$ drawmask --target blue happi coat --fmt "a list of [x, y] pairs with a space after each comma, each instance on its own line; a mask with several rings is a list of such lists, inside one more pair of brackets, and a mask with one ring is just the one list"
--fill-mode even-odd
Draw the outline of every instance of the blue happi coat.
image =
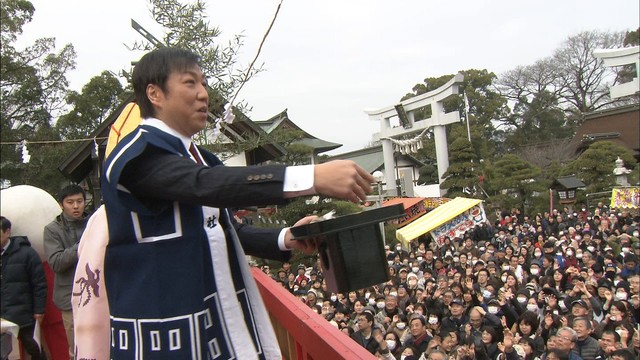
[[[247, 266], [244, 254], [227, 210], [177, 202], [166, 201], [152, 210], [120, 184], [120, 177], [125, 165], [151, 147], [178, 156], [190, 157], [180, 139], [155, 127], [142, 125], [122, 140], [106, 161], [102, 187], [109, 229], [109, 243], [106, 250], [104, 266], [104, 277], [109, 302], [111, 325], [111, 359], [209, 359], [282, 358], [265, 310]], [[210, 166], [222, 166], [221, 161], [212, 154], [200, 149], [206, 163]]]

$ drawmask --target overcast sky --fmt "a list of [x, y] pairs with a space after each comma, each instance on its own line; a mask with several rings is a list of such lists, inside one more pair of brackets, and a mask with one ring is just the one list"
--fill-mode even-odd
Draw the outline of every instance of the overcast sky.
[[[364, 111], [393, 105], [417, 83], [428, 77], [436, 77], [472, 68], [490, 70], [498, 75], [519, 65], [527, 65], [552, 54], [569, 36], [585, 30], [618, 31], [638, 29], [640, 10], [638, 0], [557, 0], [553, 1], [483, 0], [461, 1], [399, 0], [326, 0], [320, 1], [284, 0], [277, 20], [264, 46], [258, 62], [264, 62], [266, 70], [247, 84], [238, 96], [254, 107], [249, 116], [254, 120], [264, 120], [287, 108], [290, 119], [316, 137], [345, 145], [331, 153], [342, 153], [364, 147], [379, 128], [379, 123], [369, 121]], [[149, 16], [147, 0], [82, 1], [78, 0], [31, 0], [36, 9], [32, 22], [24, 28], [23, 42], [46, 36], [56, 37], [58, 48], [72, 42], [77, 52], [77, 68], [68, 75], [73, 89], [78, 90], [92, 77], [105, 70], [129, 69], [131, 61], [139, 58], [142, 54], [129, 51], [124, 45], [143, 38], [129, 26], [132, 18], [161, 39], [162, 32]], [[206, 0], [211, 22], [223, 31], [223, 40], [242, 32], [246, 39], [238, 61], [247, 65], [254, 55], [280, 0]]]

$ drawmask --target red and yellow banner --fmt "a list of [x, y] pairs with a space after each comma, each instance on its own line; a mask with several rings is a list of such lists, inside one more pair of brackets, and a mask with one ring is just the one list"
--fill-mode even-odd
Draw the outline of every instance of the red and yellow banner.
[[611, 201], [610, 207], [620, 209], [624, 208], [631, 209], [635, 209], [640, 208], [640, 187], [625, 187], [623, 188], [614, 188], [612, 192]]

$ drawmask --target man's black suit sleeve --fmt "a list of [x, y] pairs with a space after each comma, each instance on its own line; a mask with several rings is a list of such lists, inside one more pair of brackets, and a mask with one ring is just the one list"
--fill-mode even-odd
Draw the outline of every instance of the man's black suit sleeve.
[[150, 148], [127, 164], [123, 170], [120, 182], [126, 189], [146, 203], [158, 205], [167, 201], [176, 201], [219, 208], [277, 204], [286, 202], [283, 198], [283, 185], [286, 166], [280, 165], [237, 167], [218, 166], [208, 167], [196, 164], [190, 159]]

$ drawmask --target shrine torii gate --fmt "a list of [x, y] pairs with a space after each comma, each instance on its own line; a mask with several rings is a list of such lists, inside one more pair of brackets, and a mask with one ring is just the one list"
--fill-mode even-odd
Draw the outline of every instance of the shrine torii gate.
[[[433, 127], [435, 144], [439, 183], [443, 181], [442, 177], [449, 165], [447, 139], [445, 125], [461, 121], [459, 111], [445, 113], [442, 102], [449, 97], [458, 94], [458, 87], [464, 79], [463, 75], [459, 73], [444, 85], [434, 90], [403, 101], [399, 104], [372, 111], [365, 111], [369, 116], [370, 120], [380, 121], [380, 132], [374, 135], [374, 140], [380, 140], [383, 147], [383, 156], [385, 169], [384, 173], [387, 186], [387, 196], [397, 196], [396, 179], [393, 138], [403, 135], [419, 132]], [[432, 113], [431, 118], [415, 121], [414, 111], [427, 105], [431, 105]], [[397, 116], [401, 118], [401, 126], [391, 127], [390, 119]], [[406, 119], [404, 119], [402, 112], [406, 112]]]

